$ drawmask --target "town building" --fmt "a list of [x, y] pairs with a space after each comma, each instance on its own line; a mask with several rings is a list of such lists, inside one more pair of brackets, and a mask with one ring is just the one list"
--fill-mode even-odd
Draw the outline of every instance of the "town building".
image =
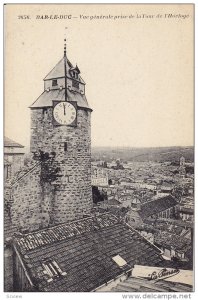
[[185, 178], [186, 174], [185, 163], [185, 159], [183, 156], [180, 158], [180, 162], [179, 173], [182, 178]]
[[92, 168], [91, 182], [92, 186], [108, 186], [109, 182], [108, 181], [108, 176], [107, 172], [105, 172], [104, 168]]
[[169, 259], [173, 258], [177, 258], [181, 260], [185, 260], [187, 257], [189, 250], [191, 250], [191, 241], [188, 239], [182, 236], [180, 237], [179, 235], [172, 232], [160, 231], [162, 232], [155, 233], [154, 236], [154, 244], [158, 246], [163, 251], [163, 255]]
[[148, 202], [142, 204], [142, 205], [138, 204], [138, 209], [136, 208], [137, 209], [132, 208], [126, 215], [126, 221], [132, 226], [137, 226], [141, 224], [147, 219], [149, 218], [154, 220], [158, 218], [166, 218], [166, 219], [174, 217], [176, 213], [178, 208], [178, 204], [176, 200], [170, 195], [165, 195], [165, 196], [158, 198]]
[[194, 221], [194, 209], [192, 207], [180, 206], [178, 213], [181, 220], [182, 219], [184, 221], [192, 221], [190, 222]]
[[24, 163], [24, 156], [25, 152], [24, 150], [24, 146], [12, 140], [7, 137], [4, 137], [4, 180], [6, 180], [12, 177], [15, 173], [21, 169]]
[[181, 200], [179, 204], [178, 214], [179, 214], [180, 219], [182, 219], [184, 221], [189, 221], [193, 222], [194, 220], [194, 197], [190, 195], [188, 196], [182, 196]]

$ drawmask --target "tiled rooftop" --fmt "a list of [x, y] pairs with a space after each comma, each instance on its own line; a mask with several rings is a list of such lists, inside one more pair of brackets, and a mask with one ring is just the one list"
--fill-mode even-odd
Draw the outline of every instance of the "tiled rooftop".
[[177, 205], [177, 201], [170, 195], [163, 197], [146, 203], [141, 206], [141, 209], [140, 214], [143, 219], [150, 217], [152, 215], [157, 214], [169, 208], [173, 207]]
[[[63, 224], [29, 234], [21, 235], [15, 238], [15, 244], [21, 254], [23, 260], [26, 265], [32, 279], [35, 284], [37, 290], [41, 291], [74, 292], [91, 291], [95, 289], [99, 286], [115, 278], [133, 267], [134, 264], [150, 265], [152, 266], [160, 264], [163, 260], [160, 250], [147, 241], [131, 228], [124, 224], [120, 223], [115, 216], [106, 213], [72, 222]], [[127, 264], [121, 267], [111, 258], [119, 255]]]
[[173, 233], [169, 232], [163, 231], [160, 233], [155, 233], [155, 237], [154, 235], [155, 242], [157, 245], [161, 245], [170, 249], [180, 250], [185, 252], [189, 248], [191, 241], [172, 232]]
[[131, 277], [124, 281], [125, 282], [120, 282], [117, 286], [112, 288], [111, 292], [181, 292], [192, 292], [192, 286], [186, 284], [173, 282], [169, 282], [164, 280], [162, 280], [155, 282], [151, 282], [145, 279], [140, 278], [136, 277]]

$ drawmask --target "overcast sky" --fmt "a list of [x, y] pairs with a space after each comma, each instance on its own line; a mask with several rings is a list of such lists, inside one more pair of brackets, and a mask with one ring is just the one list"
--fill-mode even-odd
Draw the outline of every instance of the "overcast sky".
[[[29, 147], [30, 133], [30, 111], [29, 107], [43, 91], [43, 79], [63, 56], [63, 50], [64, 28], [67, 27], [67, 52], [69, 60], [80, 68], [82, 77], [86, 83], [86, 95], [89, 103], [93, 110], [92, 117], [92, 146], [119, 146], [144, 147], [167, 146], [180, 146], [193, 145], [193, 20], [192, 5], [72, 5], [19, 5], [11, 6], [7, 5], [5, 15], [5, 135]], [[52, 15], [65, 15], [72, 14], [72, 19], [58, 20], [37, 20], [35, 15]], [[91, 19], [88, 17], [97, 15], [114, 16], [110, 19]], [[165, 18], [165, 13], [181, 14], [188, 17], [177, 17]], [[30, 15], [30, 20], [18, 19], [18, 15]], [[136, 18], [145, 14], [155, 17], [143, 18]], [[121, 15], [127, 18], [114, 18]], [[161, 13], [161, 18], [157, 17]]]

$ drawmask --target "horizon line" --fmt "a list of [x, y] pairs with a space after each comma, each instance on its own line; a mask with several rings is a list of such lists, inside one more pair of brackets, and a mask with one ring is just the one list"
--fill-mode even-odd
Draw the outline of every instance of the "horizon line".
[[101, 146], [94, 145], [90, 147], [95, 148], [188, 148], [193, 147], [194, 149], [194, 145], [186, 145], [182, 146], [184, 145], [180, 146], [182, 145], [170, 146], [171, 145], [167, 146], [105, 146], [107, 145]]

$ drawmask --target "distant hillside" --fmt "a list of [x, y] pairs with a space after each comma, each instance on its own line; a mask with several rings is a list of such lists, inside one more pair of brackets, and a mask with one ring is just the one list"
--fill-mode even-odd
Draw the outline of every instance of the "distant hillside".
[[179, 162], [180, 156], [184, 156], [187, 162], [194, 162], [194, 147], [167, 147], [145, 148], [127, 148], [129, 147], [123, 148], [101, 147], [92, 147], [92, 159], [97, 159], [109, 161], [113, 159], [120, 159], [124, 161], [133, 161], [146, 162], [150, 161], [157, 162], [163, 162], [167, 161], [172, 162]]

